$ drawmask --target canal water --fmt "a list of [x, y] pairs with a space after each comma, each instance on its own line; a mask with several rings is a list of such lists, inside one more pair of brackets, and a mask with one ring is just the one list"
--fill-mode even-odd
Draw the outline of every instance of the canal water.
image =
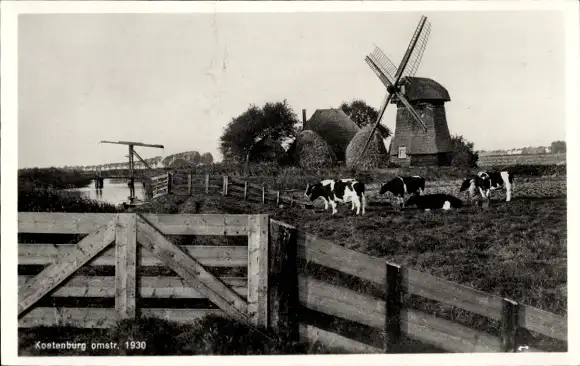
[[[75, 191], [80, 192], [83, 197], [87, 199], [90, 199], [105, 203], [114, 204], [116, 205], [121, 203], [127, 201], [130, 193], [128, 185], [128, 180], [108, 179], [104, 179], [104, 184], [102, 189], [96, 191], [94, 180], [88, 186], [81, 188], [70, 189], [70, 191]], [[145, 193], [141, 181], [135, 181], [135, 196], [140, 200], [145, 200]]]

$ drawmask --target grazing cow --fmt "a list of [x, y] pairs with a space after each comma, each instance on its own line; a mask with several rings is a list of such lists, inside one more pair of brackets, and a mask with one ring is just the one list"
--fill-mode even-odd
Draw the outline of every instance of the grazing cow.
[[513, 174], [507, 171], [493, 172], [487, 172], [483, 171], [472, 177], [465, 179], [461, 185], [460, 192], [467, 191], [471, 200], [473, 200], [475, 193], [475, 189], [478, 189], [479, 193], [481, 194], [482, 198], [489, 199], [491, 191], [498, 189], [506, 189], [506, 202], [510, 202], [514, 184], [513, 181]]
[[312, 185], [308, 184], [306, 190], [305, 195], [312, 201], [318, 198], [323, 198], [325, 205], [325, 210], [328, 210], [328, 202], [331, 206], [333, 215], [338, 211], [336, 210], [337, 203], [345, 203], [350, 201], [352, 204], [351, 210], [356, 209], [356, 214], [358, 215], [362, 212], [364, 216], [366, 206], [365, 187], [363, 183], [353, 179], [342, 179], [334, 180], [328, 179]]
[[397, 199], [400, 206], [403, 207], [403, 203], [405, 196], [405, 194], [420, 195], [425, 191], [425, 179], [419, 176], [408, 176], [402, 177], [400, 176], [393, 179], [382, 186], [379, 193], [381, 195], [387, 192], [391, 192]]
[[445, 194], [429, 194], [425, 195], [415, 195], [409, 198], [404, 206], [416, 205], [419, 209], [423, 209], [427, 211], [434, 209], [441, 209], [448, 210], [451, 208], [460, 208], [463, 204], [461, 200], [451, 195]]

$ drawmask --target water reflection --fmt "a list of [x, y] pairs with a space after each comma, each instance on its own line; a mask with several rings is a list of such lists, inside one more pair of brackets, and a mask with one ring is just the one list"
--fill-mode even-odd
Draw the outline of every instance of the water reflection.
[[[71, 189], [69, 190], [80, 192], [84, 198], [91, 199], [112, 204], [120, 204], [128, 199], [130, 192], [127, 180], [118, 180], [104, 179], [103, 185], [103, 189], [96, 189], [94, 180], [90, 184], [83, 188]], [[135, 196], [140, 200], [145, 200], [145, 192], [141, 183], [142, 182], [135, 182]]]

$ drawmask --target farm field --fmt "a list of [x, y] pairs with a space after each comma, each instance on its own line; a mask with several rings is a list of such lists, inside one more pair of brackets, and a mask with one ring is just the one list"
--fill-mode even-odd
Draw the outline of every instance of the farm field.
[[[227, 198], [219, 194], [161, 197], [154, 203], [142, 206], [139, 210], [156, 212], [195, 213], [195, 202], [201, 202], [201, 213], [266, 213], [279, 220], [292, 224], [307, 232], [354, 250], [490, 293], [512, 299], [563, 316], [567, 315], [566, 212], [566, 177], [543, 176], [539, 177], [522, 177], [516, 183], [514, 198], [508, 203], [504, 202], [505, 196], [502, 192], [493, 192], [491, 207], [487, 210], [474, 206], [468, 206], [458, 210], [425, 212], [412, 209], [400, 211], [393, 208], [389, 199], [377, 196], [378, 184], [371, 184], [366, 215], [358, 218], [350, 212], [350, 205], [339, 205], [339, 213], [333, 216], [323, 210], [323, 204], [317, 201], [313, 210], [294, 207], [278, 208], [274, 206], [242, 201], [232, 190]], [[493, 334], [498, 332], [498, 324], [473, 314], [449, 306], [408, 298], [409, 303], [419, 309]], [[307, 266], [306, 271], [325, 280], [371, 294], [376, 290], [372, 285]], [[464, 198], [459, 192], [460, 179], [427, 182], [427, 193], [445, 192]], [[371, 344], [380, 344], [380, 335], [362, 329], [358, 339]], [[544, 349], [561, 350], [566, 346], [538, 336], [536, 340]], [[353, 332], [353, 325], [334, 319], [331, 327]], [[222, 238], [212, 238], [212, 245], [218, 245]]]
[[[184, 196], [183, 177], [176, 176], [173, 195], [160, 197], [133, 210], [156, 213], [196, 213], [196, 203], [200, 204], [200, 213], [269, 214], [273, 218], [289, 223], [318, 237], [357, 251], [484, 291], [509, 298], [563, 316], [567, 316], [566, 239], [566, 177], [559, 175], [517, 176], [513, 201], [506, 204], [504, 193], [493, 192], [491, 209], [468, 206], [458, 210], [424, 212], [413, 209], [401, 211], [394, 209], [389, 198], [377, 196], [380, 183], [369, 183], [367, 215], [356, 217], [350, 210], [350, 205], [338, 205], [339, 213], [332, 217], [329, 211], [324, 212], [322, 202], [316, 201], [313, 210], [296, 207], [277, 207], [271, 203], [264, 205], [257, 202], [262, 198], [257, 194], [249, 197], [252, 202], [242, 200], [239, 193], [231, 189], [227, 197], [221, 196], [221, 187], [211, 190], [209, 195], [196, 193], [192, 196]], [[499, 328], [497, 322], [454, 307], [408, 295], [405, 300], [409, 307], [498, 336]], [[321, 328], [336, 332], [370, 345], [380, 346], [384, 336], [374, 329], [344, 320], [305, 309], [300, 315]], [[374, 296], [380, 296], [381, 290], [371, 283], [311, 264], [299, 263], [305, 273], [316, 278]], [[280, 183], [295, 190], [297, 198], [303, 195], [303, 183], [320, 177], [296, 175], [292, 177], [252, 176], [254, 183]], [[171, 236], [176, 244], [247, 245], [247, 239], [240, 237], [193, 237]], [[430, 179], [427, 183], [427, 193], [445, 192], [464, 198], [459, 192], [461, 181], [456, 175], [445, 179]], [[31, 342], [51, 330], [20, 330], [21, 352], [35, 354]], [[566, 349], [566, 344], [534, 334], [530, 344], [546, 350], [561, 351]], [[441, 352], [441, 350], [406, 339], [400, 346], [400, 352]], [[78, 332], [78, 339], [107, 338], [113, 333], [95, 330]], [[189, 330], [164, 323], [158, 323], [170, 333], [186, 334]], [[324, 348], [300, 348], [299, 353], [328, 353]], [[244, 268], [237, 268], [235, 273], [219, 273], [220, 276], [245, 276]], [[386, 179], [390, 173], [379, 172], [378, 180]], [[194, 349], [190, 354], [208, 352], [203, 349]], [[208, 341], [201, 335], [197, 335], [202, 343]], [[151, 276], [164, 275], [156, 272], [147, 274]], [[240, 348], [235, 352], [242, 355], [245, 351]], [[216, 175], [213, 179], [217, 184], [220, 177]], [[232, 332], [226, 326], [222, 332]], [[225, 349], [219, 354], [229, 354]], [[62, 330], [63, 338], [68, 331]]]
[[521, 164], [525, 165], [530, 164], [547, 165], [566, 164], [566, 153], [559, 153], [555, 154], [548, 154], [526, 155], [484, 155], [479, 157], [478, 162], [478, 166], [484, 167], [502, 165], [510, 165]]

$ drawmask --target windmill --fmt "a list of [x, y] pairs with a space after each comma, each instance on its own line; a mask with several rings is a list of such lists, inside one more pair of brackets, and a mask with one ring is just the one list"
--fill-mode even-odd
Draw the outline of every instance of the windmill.
[[377, 45], [373, 52], [364, 59], [387, 89], [387, 94], [379, 112], [378, 118], [372, 129], [359, 157], [363, 156], [382, 118], [389, 103], [397, 104], [398, 108], [395, 132], [390, 145], [391, 160], [397, 161], [403, 165], [420, 164], [433, 164], [446, 165], [449, 160], [449, 153], [451, 149], [451, 141], [443, 107], [443, 103], [450, 100], [448, 93], [441, 85], [431, 79], [414, 77], [422, 58], [431, 30], [431, 26], [426, 17], [422, 16], [398, 69]]
[[146, 144], [138, 142], [118, 141], [117, 142], [111, 141], [101, 141], [101, 143], [128, 145], [129, 147], [129, 155], [128, 153], [130, 175], [129, 180], [130, 196], [128, 197], [131, 205], [135, 199], [134, 176], [134, 170], [135, 164], [134, 159], [135, 155], [149, 170], [153, 170], [140, 155], [135, 151], [134, 147], [137, 146], [157, 148], [165, 149], [163, 145], [153, 144]]

